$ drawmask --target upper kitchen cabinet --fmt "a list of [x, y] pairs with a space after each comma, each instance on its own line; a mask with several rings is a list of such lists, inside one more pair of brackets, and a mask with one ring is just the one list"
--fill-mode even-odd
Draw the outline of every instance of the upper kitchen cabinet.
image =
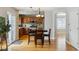
[[23, 25], [28, 26], [29, 24], [29, 27], [35, 26], [34, 27], [36, 26], [38, 29], [41, 28], [43, 29], [44, 28], [43, 25], [44, 25], [43, 21], [44, 17], [40, 17], [30, 16], [26, 16], [28, 15], [24, 16], [23, 15], [18, 17], [21, 19], [19, 19], [20, 21], [20, 25], [22, 25], [24, 27]]

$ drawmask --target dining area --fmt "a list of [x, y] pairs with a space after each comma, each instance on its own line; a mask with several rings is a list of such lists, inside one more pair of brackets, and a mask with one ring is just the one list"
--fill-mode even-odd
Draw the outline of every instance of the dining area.
[[[62, 20], [64, 20], [64, 18], [65, 14], [57, 13], [56, 14], [56, 20], [54, 19], [51, 18], [53, 17], [50, 17], [51, 14], [47, 12], [44, 13], [46, 14], [42, 14], [45, 16], [41, 17], [37, 17], [36, 15], [31, 15], [33, 14], [29, 15], [23, 14], [19, 14], [18, 27], [18, 32], [17, 30], [18, 34], [18, 38], [17, 41], [16, 41], [12, 44], [11, 44], [9, 48], [11, 48], [11, 51], [57, 51], [62, 50], [60, 51], [67, 50], [72, 50], [70, 49], [74, 50], [76, 50], [72, 48], [74, 47], [72, 47], [66, 43], [66, 35], [62, 34], [63, 31], [64, 34], [63, 30], [59, 30], [61, 29], [59, 28], [64, 28], [64, 27], [66, 23]], [[55, 23], [53, 23], [53, 20], [55, 20]], [[61, 16], [64, 15], [63, 17]], [[62, 32], [58, 32], [60, 31], [61, 31]], [[63, 21], [63, 24], [62, 22]]]
[[[26, 29], [27, 30], [28, 29], [22, 28], [19, 29], [23, 29], [24, 32], [23, 33], [25, 34], [21, 34], [23, 35], [19, 37], [19, 40], [17, 40], [11, 44], [8, 48], [9, 51], [65, 51], [63, 50], [70, 51], [72, 48], [73, 52], [75, 49], [68, 44], [65, 43], [65, 46], [64, 43], [65, 37], [62, 37], [61, 34], [58, 33], [56, 37], [58, 38], [56, 40], [54, 39], [55, 40], [51, 39], [51, 31], [52, 33], [51, 29], [46, 30], [44, 29], [33, 29], [29, 28], [27, 33]], [[59, 37], [59, 35], [60, 35], [60, 36]]]
[[34, 36], [34, 43], [36, 48], [38, 44], [38, 40], [42, 41], [40, 43], [42, 44], [39, 44], [43, 46], [41, 47], [43, 47], [45, 39], [45, 37], [48, 37], [48, 40], [47, 40], [50, 46], [51, 43], [50, 38], [51, 33], [51, 29], [47, 30], [39, 29], [34, 29], [36, 30], [29, 29], [28, 34], [28, 46], [31, 41], [31, 38], [29, 37]]
[[38, 43], [38, 41], [40, 41], [40, 45], [43, 47], [45, 41], [45, 37], [47, 37], [47, 40], [50, 46], [51, 40], [50, 41], [51, 32], [51, 28], [47, 29], [44, 29], [44, 17], [28, 16], [26, 15], [19, 15], [19, 24], [20, 22], [19, 27], [19, 40], [22, 36], [27, 35], [28, 46], [31, 42], [31, 37], [33, 37], [33, 39], [35, 47], [37, 47]]
[[[30, 15], [28, 14], [21, 14], [21, 13], [17, 16], [19, 16], [16, 25], [15, 23], [15, 27], [13, 23], [12, 26], [13, 25], [12, 31], [9, 35], [11, 36], [10, 40], [7, 40], [11, 42], [12, 43], [8, 46], [8, 50], [11, 51], [64, 51], [68, 50], [66, 51], [72, 50], [76, 50], [66, 42], [68, 41], [66, 40], [70, 40], [67, 38], [67, 34], [69, 34], [64, 30], [68, 29], [66, 27], [66, 15], [68, 15], [64, 12], [60, 12], [60, 11], [53, 13], [52, 12], [56, 10], [51, 11], [47, 11], [43, 12], [44, 13], [41, 15], [44, 15], [40, 17], [38, 14], [34, 14], [34, 16], [31, 12], [30, 8], [29, 11], [26, 6], [25, 9], [26, 7], [26, 11], [27, 10], [31, 13]], [[13, 28], [15, 28], [16, 26], [16, 30], [13, 30]], [[45, 8], [45, 10], [47, 9], [51, 9], [49, 8]], [[43, 11], [42, 9], [39, 13], [39, 15], [41, 11]], [[37, 8], [37, 9], [41, 10], [38, 8]], [[14, 22], [12, 21], [11, 19], [12, 23]], [[15, 20], [14, 23], [16, 22]], [[33, 9], [32, 7], [31, 9]], [[25, 11], [24, 13], [26, 13]]]
[[[54, 41], [50, 38], [51, 36], [51, 29], [46, 30], [42, 29], [28, 29], [28, 30], [27, 34], [24, 34], [18, 38], [20, 39], [16, 41], [8, 47], [9, 51], [55, 51], [56, 50], [56, 46]], [[27, 30], [27, 29], [26, 28], [26, 30]], [[25, 31], [25, 30], [24, 29], [24, 31]]]

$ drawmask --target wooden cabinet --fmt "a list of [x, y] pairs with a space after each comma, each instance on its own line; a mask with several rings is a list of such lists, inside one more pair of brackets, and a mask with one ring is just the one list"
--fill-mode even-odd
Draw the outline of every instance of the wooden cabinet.
[[28, 17], [21, 17], [20, 19], [21, 23], [29, 23], [33, 21], [37, 23], [43, 23], [43, 19], [45, 18], [41, 17], [35, 17], [32, 16]]
[[[36, 27], [37, 29], [42, 28], [43, 30], [44, 26], [44, 17], [40, 17], [30, 16], [25, 16], [23, 17], [22, 15], [21, 19], [21, 23], [23, 27], [28, 27], [30, 27], [28, 28], [33, 27], [31, 28]], [[30, 26], [28, 26], [28, 25], [29, 25]]]
[[24, 17], [24, 21], [23, 19], [24, 23], [29, 23], [32, 19], [28, 17]]

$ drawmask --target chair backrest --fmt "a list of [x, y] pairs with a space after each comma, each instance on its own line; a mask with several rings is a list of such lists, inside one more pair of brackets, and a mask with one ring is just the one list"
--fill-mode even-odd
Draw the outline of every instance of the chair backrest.
[[43, 30], [36, 30], [35, 35], [35, 36], [38, 40], [39, 38], [43, 38]]
[[35, 35], [35, 31], [31, 29], [28, 29], [28, 34], [31, 35]]
[[49, 36], [51, 33], [51, 29], [49, 29]]
[[25, 35], [27, 34], [27, 32], [25, 28], [20, 28], [19, 31], [20, 34]]

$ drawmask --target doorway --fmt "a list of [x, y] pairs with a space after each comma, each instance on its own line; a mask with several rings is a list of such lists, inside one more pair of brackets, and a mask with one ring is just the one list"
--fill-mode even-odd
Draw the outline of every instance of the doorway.
[[57, 48], [59, 50], [65, 50], [66, 48], [66, 36], [67, 38], [66, 33], [66, 29], [67, 31], [66, 25], [67, 25], [66, 21], [67, 17], [66, 19], [66, 13], [64, 12], [60, 12], [56, 13], [56, 23], [55, 21], [56, 25], [55, 23], [56, 27], [55, 25], [56, 29], [55, 27], [56, 31], [56, 33], [55, 31], [56, 35], [55, 38], [56, 36]]

